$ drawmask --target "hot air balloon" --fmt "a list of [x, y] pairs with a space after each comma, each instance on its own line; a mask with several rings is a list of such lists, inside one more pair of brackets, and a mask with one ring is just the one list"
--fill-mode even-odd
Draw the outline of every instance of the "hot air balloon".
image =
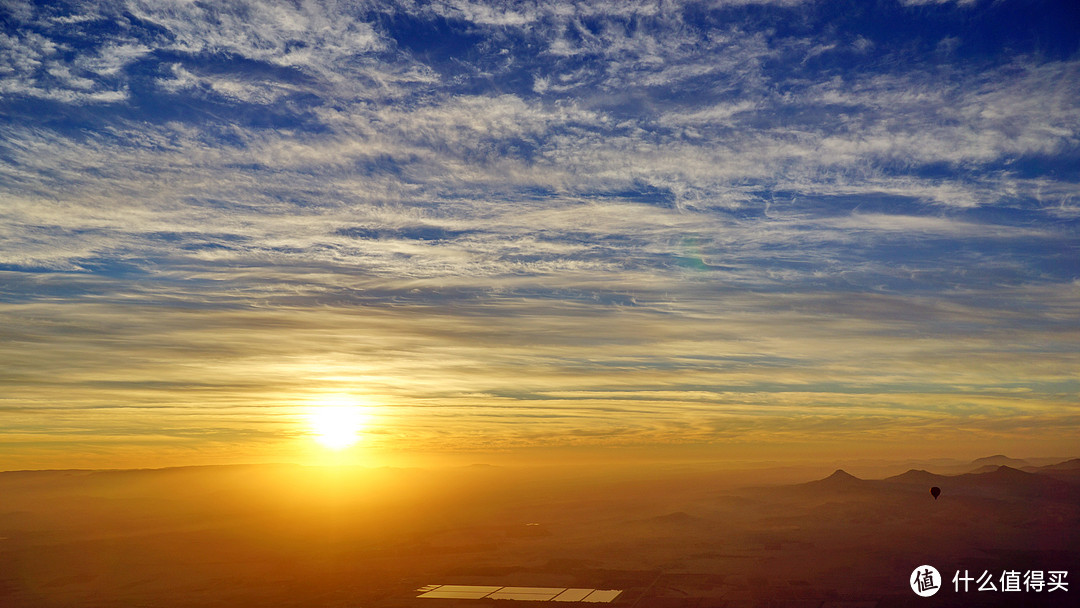
[[941, 492], [940, 488], [935, 486], [936, 487], [931, 487], [930, 492], [932, 496], [933, 496], [935, 500], [937, 499]]

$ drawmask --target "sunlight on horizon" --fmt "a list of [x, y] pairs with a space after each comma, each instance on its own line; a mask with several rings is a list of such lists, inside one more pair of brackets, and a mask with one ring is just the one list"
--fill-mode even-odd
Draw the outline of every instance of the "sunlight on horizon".
[[340, 451], [355, 445], [361, 441], [371, 417], [366, 407], [357, 403], [354, 398], [336, 396], [321, 400], [322, 404], [308, 407], [305, 415], [311, 436], [320, 446], [333, 451]]

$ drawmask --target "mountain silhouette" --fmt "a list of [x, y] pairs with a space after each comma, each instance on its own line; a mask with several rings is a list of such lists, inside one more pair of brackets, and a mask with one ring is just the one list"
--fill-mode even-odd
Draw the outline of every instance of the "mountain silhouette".
[[1080, 488], [1065, 481], [1048, 476], [1023, 471], [1007, 466], [1001, 466], [992, 471], [960, 475], [955, 478], [954, 485], [964, 490], [980, 493], [990, 491], [1009, 496], [1065, 498], [1071, 496], [1080, 496]]
[[1075, 458], [1060, 463], [1039, 467], [1033, 467], [1030, 472], [1066, 471], [1080, 471], [1080, 458]]
[[823, 479], [813, 481], [800, 485], [805, 488], [812, 489], [821, 489], [844, 490], [867, 489], [873, 483], [854, 476], [841, 469], [837, 469], [834, 473]]
[[929, 487], [939, 485], [944, 481], [949, 480], [948, 476], [931, 473], [925, 470], [917, 469], [911, 469], [902, 474], [886, 478], [883, 481], [887, 483], [910, 485], [917, 485]]
[[1080, 469], [1051, 470], [1044, 472], [1027, 472], [1008, 466], [984, 466], [973, 472], [956, 475], [941, 475], [918, 469], [911, 469], [902, 474], [879, 480], [860, 479], [840, 469], [825, 478], [794, 486], [792, 488], [838, 492], [848, 492], [857, 491], [883, 497], [900, 492], [928, 492], [930, 488], [936, 486], [941, 488], [943, 496], [964, 496], [1003, 499], [1024, 499], [1039, 498], [1080, 500]]
[[1030, 466], [1029, 462], [1025, 460], [1012, 458], [1000, 454], [981, 458], [975, 460], [970, 463], [971, 471], [991, 465], [995, 467], [1002, 466], [1007, 466], [1016, 469], [1023, 467]]

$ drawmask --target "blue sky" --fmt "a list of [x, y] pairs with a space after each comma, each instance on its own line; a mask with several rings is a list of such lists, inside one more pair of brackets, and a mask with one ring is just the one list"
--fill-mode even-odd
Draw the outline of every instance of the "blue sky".
[[304, 439], [303, 408], [350, 399], [373, 411], [366, 444], [392, 450], [487, 450], [544, 445], [767, 446], [859, 453], [870, 443], [902, 453], [918, 435], [940, 450], [1066, 451], [1080, 428], [1080, 238], [1080, 6], [1073, 2], [953, 1], [472, 2], [203, 2], [2, 2], [0, 23], [0, 454], [28, 466], [170, 462], [270, 458]]

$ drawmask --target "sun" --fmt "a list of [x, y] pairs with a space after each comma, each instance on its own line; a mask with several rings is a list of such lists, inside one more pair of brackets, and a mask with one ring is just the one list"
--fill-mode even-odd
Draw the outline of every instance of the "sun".
[[361, 434], [367, 422], [367, 416], [363, 408], [355, 405], [327, 405], [309, 407], [306, 415], [308, 424], [314, 440], [324, 447], [333, 450], [343, 450], [361, 441]]

